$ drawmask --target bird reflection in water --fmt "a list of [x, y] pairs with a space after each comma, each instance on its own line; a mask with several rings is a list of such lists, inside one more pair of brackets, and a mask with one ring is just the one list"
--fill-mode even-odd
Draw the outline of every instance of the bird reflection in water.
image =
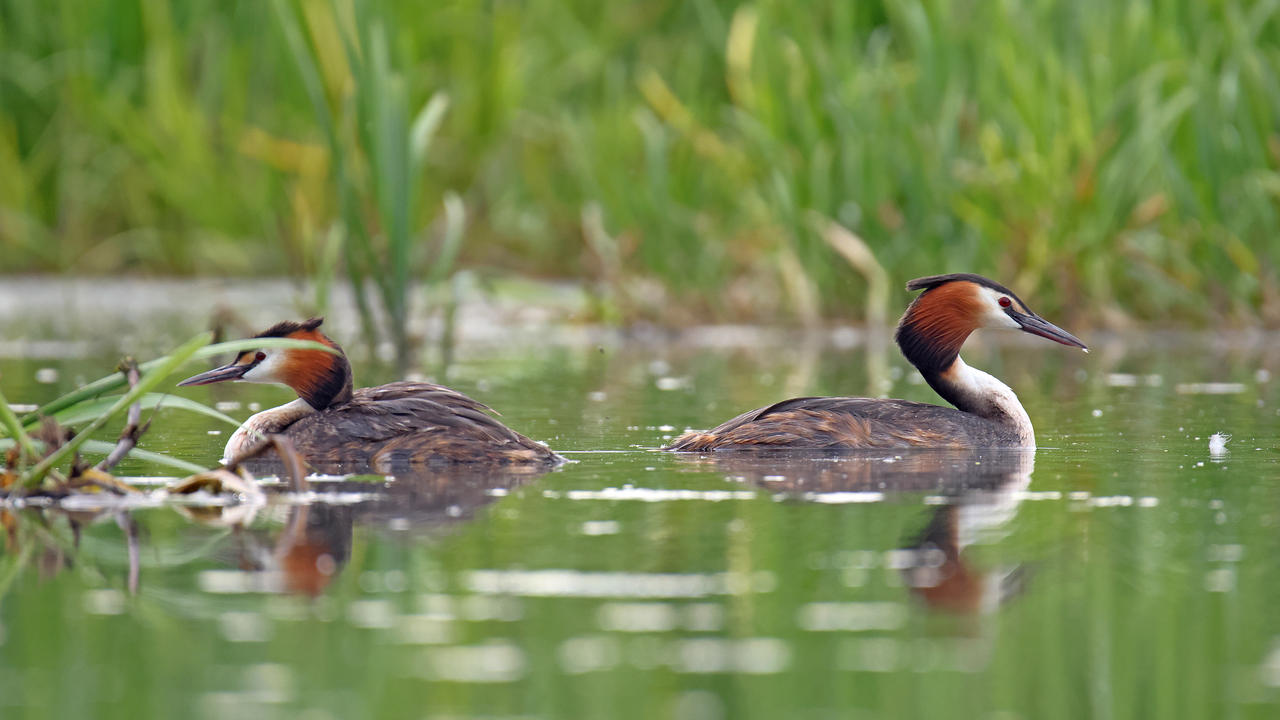
[[918, 598], [934, 609], [959, 614], [974, 614], [994, 611], [1022, 592], [1030, 572], [1023, 566], [981, 568], [970, 560], [967, 548], [975, 543], [992, 542], [1013, 517], [1019, 500], [1019, 493], [1026, 485], [1011, 484], [994, 490], [973, 490], [951, 497], [937, 507], [925, 528], [906, 549], [910, 551], [911, 563], [902, 569], [904, 582]]
[[769, 491], [794, 500], [820, 503], [871, 502], [921, 492], [930, 506], [930, 517], [922, 530], [912, 535], [893, 558], [904, 584], [916, 598], [933, 610], [967, 615], [993, 611], [1020, 593], [1028, 575], [1023, 566], [986, 568], [972, 561], [967, 550], [973, 544], [996, 540], [1015, 515], [1034, 468], [1034, 449], [929, 449], [885, 452], [860, 452], [819, 455], [786, 450], [769, 453], [725, 453], [688, 459], [697, 463], [710, 463], [735, 480], [752, 482]]
[[285, 510], [284, 524], [267, 530], [249, 529], [251, 517], [236, 520], [237, 539], [234, 562], [241, 570], [263, 574], [262, 589], [317, 596], [326, 590], [351, 557], [354, 530], [357, 525], [393, 532], [411, 532], [417, 537], [444, 536], [472, 519], [480, 508], [540, 476], [540, 472], [496, 472], [462, 468], [437, 471], [404, 468], [392, 478], [313, 480], [305, 493], [286, 492], [271, 500], [268, 509]]

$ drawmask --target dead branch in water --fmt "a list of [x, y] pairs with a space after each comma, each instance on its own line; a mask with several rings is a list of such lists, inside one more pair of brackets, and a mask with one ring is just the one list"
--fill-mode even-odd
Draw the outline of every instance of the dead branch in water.
[[[135, 448], [140, 437], [146, 432], [150, 425], [150, 420], [145, 424], [141, 424], [141, 402], [136, 402], [129, 406], [126, 425], [112, 451], [95, 468], [101, 471], [106, 471], [113, 467], [121, 461]], [[126, 375], [130, 389], [134, 388], [140, 380], [140, 374], [136, 361], [132, 358], [125, 358], [120, 368]]]

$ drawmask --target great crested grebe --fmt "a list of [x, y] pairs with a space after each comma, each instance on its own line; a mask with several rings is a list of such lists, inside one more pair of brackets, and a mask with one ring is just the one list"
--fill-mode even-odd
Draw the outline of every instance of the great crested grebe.
[[895, 339], [906, 359], [917, 368], [931, 387], [957, 409], [903, 400], [836, 397], [809, 397], [792, 399], [745, 413], [707, 432], [687, 432], [664, 449], [676, 451], [706, 451], [736, 449], [802, 448], [829, 450], [920, 447], [1035, 447], [1032, 422], [1012, 390], [993, 376], [964, 364], [958, 353], [971, 332], [981, 327], [1015, 329], [1087, 351], [1086, 346], [1078, 339], [1032, 312], [1014, 293], [999, 284], [975, 274], [962, 273], [918, 278], [907, 283], [907, 290], [923, 290], [908, 307], [897, 327]]
[[563, 459], [541, 444], [515, 432], [488, 414], [490, 408], [450, 388], [428, 383], [398, 382], [354, 390], [350, 364], [339, 346], [319, 330], [323, 318], [313, 318], [303, 322], [283, 321], [254, 337], [312, 340], [334, 348], [335, 354], [321, 350], [282, 348], [243, 351], [229, 364], [181, 381], [180, 386], [202, 385], [233, 380], [287, 385], [300, 396], [297, 400], [253, 415], [232, 434], [224, 451], [224, 462], [254, 456], [266, 446], [266, 434], [282, 433], [291, 439], [295, 448], [314, 465], [366, 465], [376, 470], [411, 464], [482, 463], [550, 467]]

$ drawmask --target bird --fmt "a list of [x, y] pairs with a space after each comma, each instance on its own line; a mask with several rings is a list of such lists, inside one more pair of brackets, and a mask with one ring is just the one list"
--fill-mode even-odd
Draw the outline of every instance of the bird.
[[955, 408], [904, 400], [843, 397], [805, 397], [790, 399], [745, 413], [709, 431], [688, 431], [662, 450], [681, 452], [787, 449], [848, 450], [888, 448], [930, 448], [1035, 447], [1035, 434], [1030, 418], [1012, 390], [994, 376], [965, 364], [958, 354], [971, 333], [980, 328], [1012, 329], [1088, 351], [1084, 342], [1036, 314], [1008, 288], [972, 272], [921, 277], [907, 282], [907, 291], [920, 291], [898, 322], [894, 338], [902, 353], [938, 395]]
[[475, 464], [548, 469], [564, 461], [549, 448], [509, 428], [493, 416], [487, 406], [455, 390], [437, 384], [404, 381], [354, 390], [352, 368], [342, 348], [320, 330], [324, 318], [315, 317], [304, 321], [282, 321], [253, 337], [310, 340], [332, 349], [264, 348], [240, 352], [231, 363], [182, 380], [178, 386], [195, 386], [230, 381], [283, 384], [296, 391], [299, 399], [252, 415], [231, 435], [224, 450], [224, 465], [261, 454], [270, 443], [266, 436], [282, 432], [313, 466], [367, 467], [376, 471], [405, 466]]

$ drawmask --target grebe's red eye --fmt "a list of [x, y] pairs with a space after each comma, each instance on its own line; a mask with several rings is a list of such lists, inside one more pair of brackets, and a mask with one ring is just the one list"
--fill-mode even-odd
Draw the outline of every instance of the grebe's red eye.
[[1011, 307], [1011, 302], [1010, 298], [1003, 296], [999, 298], [998, 302], [1001, 307], [1006, 308]]
[[258, 351], [255, 356], [255, 362], [259, 362], [263, 361], [266, 357], [266, 352]]

